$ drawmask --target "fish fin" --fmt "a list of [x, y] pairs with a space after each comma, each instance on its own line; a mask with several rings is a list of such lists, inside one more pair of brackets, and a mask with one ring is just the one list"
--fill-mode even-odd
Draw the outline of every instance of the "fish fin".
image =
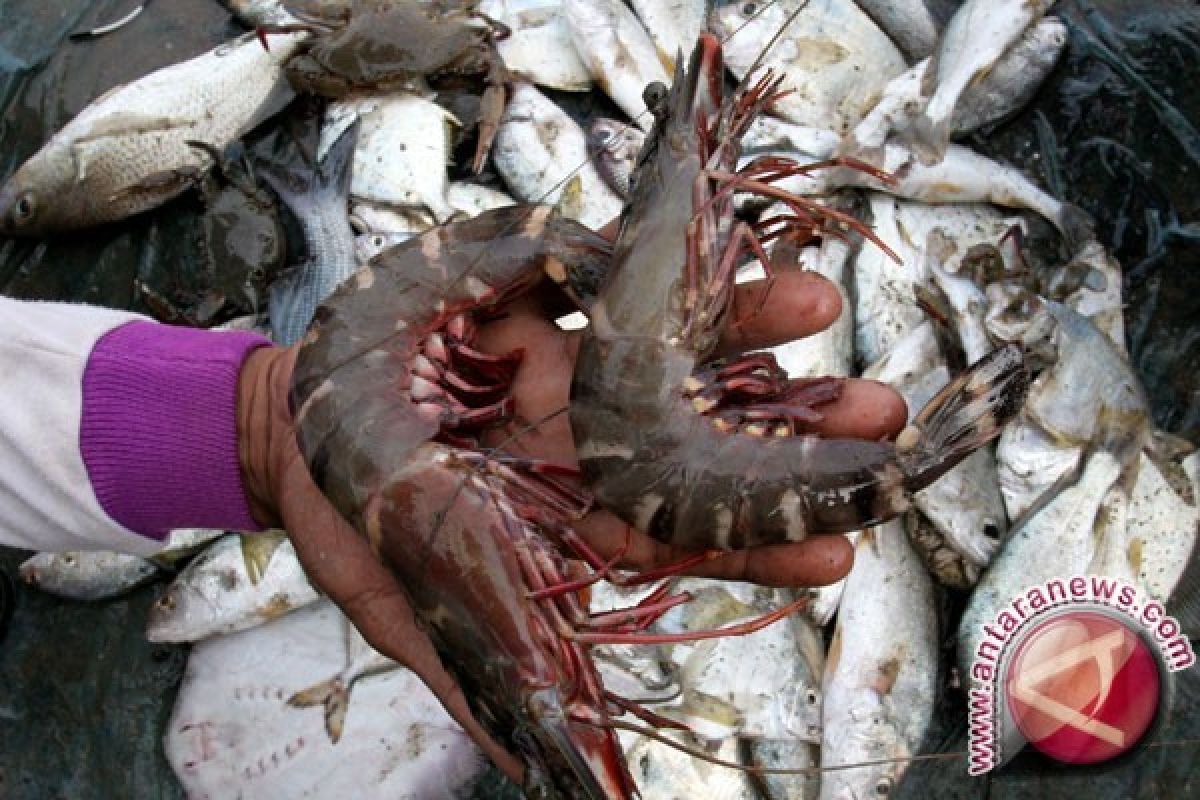
[[352, 174], [353, 155], [361, 123], [358, 119], [346, 128], [328, 149], [319, 165], [315, 169], [306, 164], [291, 164], [274, 161], [261, 161], [256, 172], [280, 198], [287, 205], [294, 210], [320, 201], [317, 196], [331, 192], [342, 198], [348, 197]]
[[299, 340], [306, 330], [310, 320], [302, 320], [303, 326], [296, 330], [297, 306], [304, 301], [300, 291], [303, 275], [312, 263], [307, 261], [283, 272], [270, 284], [268, 291], [268, 308], [272, 339], [281, 346], [289, 346]]
[[277, 532], [267, 532], [255, 534], [242, 534], [241, 539], [241, 548], [246, 570], [252, 585], [257, 585], [268, 569], [271, 559], [284, 538], [284, 534]]
[[973, 451], [998, 436], [1003, 426], [1022, 407], [1030, 382], [1030, 376], [1021, 347], [1014, 343], [993, 351], [949, 383], [932, 398], [897, 439], [897, 450], [907, 485], [915, 490], [923, 487], [953, 467]]
[[341, 738], [344, 728], [350, 697], [349, 689], [339, 676], [294, 693], [287, 702], [291, 707], [302, 708], [320, 706], [324, 707], [325, 726], [332, 743], [336, 744]]
[[[169, 198], [197, 185], [203, 176], [203, 170], [197, 167], [183, 167], [152, 173], [129, 185], [119, 188], [108, 196], [109, 203], [146, 195], [155, 198]], [[82, 180], [86, 173], [86, 159], [78, 159], [77, 179]]]
[[578, 220], [582, 215], [585, 201], [581, 175], [575, 174], [565, 184], [555, 208], [560, 215], [569, 219]]
[[916, 117], [910, 126], [901, 135], [919, 161], [926, 166], [933, 166], [941, 161], [949, 144], [950, 132], [950, 117], [934, 121], [926, 110]]

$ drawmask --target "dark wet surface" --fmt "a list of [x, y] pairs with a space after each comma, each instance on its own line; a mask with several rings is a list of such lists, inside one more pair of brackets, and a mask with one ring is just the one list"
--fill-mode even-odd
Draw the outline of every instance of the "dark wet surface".
[[[1086, 5], [1071, 2], [1058, 7], [1072, 22], [1070, 54], [1025, 113], [974, 145], [1017, 164], [1048, 188], [1093, 213], [1101, 236], [1125, 266], [1129, 345], [1161, 426], [1200, 441], [1200, 375], [1194, 354], [1200, 341], [1200, 229], [1200, 192], [1194, 187], [1200, 166], [1200, 13], [1194, 3], [1096, 0]], [[123, 599], [95, 605], [61, 601], [18, 585], [10, 631], [0, 642], [0, 798], [175, 798], [183, 795], [161, 754], [161, 736], [181, 676], [186, 649], [144, 642], [145, 612], [162, 586], [145, 587]], [[59, 46], [67, 33], [122, 17], [133, 4], [114, 0], [0, 0], [0, 176], [7, 176], [53, 132], [105, 89], [201, 52], [241, 31], [216, 2], [154, 3], [125, 29], [107, 37]], [[81, 301], [151, 313], [138, 282], [183, 310], [195, 311], [216, 285], [233, 296], [244, 278], [215, 271], [203, 253], [200, 197], [191, 192], [155, 212], [128, 221], [49, 241], [0, 240], [0, 291], [16, 297]], [[1195, 772], [1200, 748], [1190, 743], [1152, 747], [1127, 760], [1100, 768], [1068, 769], [1027, 753], [995, 777], [968, 780], [962, 760], [918, 762], [897, 794], [907, 797], [1186, 797], [1200, 795]], [[1171, 720], [1155, 735], [1161, 743], [1200, 738], [1200, 679], [1195, 669], [1180, 675]], [[966, 745], [962, 702], [948, 692], [926, 750], [957, 753]], [[482, 781], [477, 797], [517, 796], [494, 772]], [[0, 568], [13, 575], [22, 555], [3, 550]]]

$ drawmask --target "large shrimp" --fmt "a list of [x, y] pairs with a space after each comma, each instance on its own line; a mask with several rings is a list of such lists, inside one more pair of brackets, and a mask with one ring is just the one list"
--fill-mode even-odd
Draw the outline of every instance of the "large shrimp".
[[[695, 369], [713, 353], [718, 334], [728, 316], [737, 259], [748, 251], [763, 256], [760, 241], [778, 235], [843, 235], [847, 226], [871, 236], [858, 222], [773, 188], [772, 179], [803, 170], [775, 159], [735, 173], [740, 137], [757, 113], [778, 95], [779, 83], [769, 75], [721, 103], [722, 59], [717, 39], [703, 33], [686, 74], [677, 69], [672, 89], [646, 91], [658, 123], [641, 155], [607, 279], [589, 313], [591, 324], [577, 360], [571, 393], [570, 416], [583, 474], [596, 499], [633, 526], [666, 542], [702, 548], [728, 548], [801, 539], [811, 533], [855, 530], [893, 517], [909, 508], [911, 493], [928, 484], [998, 433], [1004, 422], [1020, 407], [1029, 380], [1019, 347], [999, 349], [945, 387], [892, 443], [802, 435], [803, 425], [812, 418], [811, 398], [820, 399], [821, 384], [790, 385], [768, 354], [754, 354], [728, 365]], [[733, 220], [732, 192], [750, 190], [785, 201], [795, 215], [757, 228]]]
[[[475, 436], [483, 426], [507, 419], [513, 411], [509, 385], [521, 355], [488, 356], [471, 348], [475, 317], [492, 311], [548, 274], [574, 274], [575, 295], [590, 296], [589, 284], [606, 268], [610, 250], [605, 239], [543, 207], [513, 206], [437, 228], [382, 253], [343, 284], [319, 310], [297, 358], [291, 391], [299, 443], [316, 484], [394, 570], [449, 670], [455, 674], [481, 723], [527, 763], [526, 795], [533, 797], [628, 798], [636, 791], [611, 725], [611, 715], [627, 710], [661, 725], [666, 721], [605, 690], [588, 653], [591, 644], [614, 641], [668, 641], [677, 637], [637, 634], [668, 609], [688, 599], [663, 587], [635, 609], [590, 616], [577, 591], [607, 573], [606, 566], [568, 526], [588, 509], [588, 499], [555, 476], [552, 466], [480, 451]], [[598, 570], [589, 578], [574, 577], [546, 534], [558, 537]], [[795, 610], [793, 605], [718, 635], [754, 630]]]

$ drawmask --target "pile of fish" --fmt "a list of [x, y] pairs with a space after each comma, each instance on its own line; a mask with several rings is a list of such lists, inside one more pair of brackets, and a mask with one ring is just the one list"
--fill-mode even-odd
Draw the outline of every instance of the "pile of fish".
[[[791, 798], [889, 796], [920, 749], [940, 693], [955, 682], [939, 661], [939, 645], [956, 621], [939, 618], [941, 591], [970, 593], [957, 633], [963, 682], [984, 623], [1027, 586], [1054, 576], [1102, 573], [1137, 583], [1170, 610], [1200, 529], [1200, 457], [1191, 445], [1153, 428], [1146, 398], [1125, 350], [1120, 267], [1097, 240], [1084, 213], [1046, 193], [1021, 172], [952, 141], [1005, 120], [1026, 104], [1066, 46], [1066, 29], [1045, 0], [966, 0], [943, 26], [921, 1], [779, 0], [707, 7], [691, 0], [482, 0], [470, 11], [442, 9], [436, 17], [382, 0], [310, 3], [304, 9], [231, 0], [226, 4], [255, 32], [108, 93], [61, 130], [0, 188], [0, 233], [42, 236], [141, 213], [207, 180], [206, 173], [240, 137], [274, 117], [300, 91], [329, 98], [311, 152], [291, 164], [258, 164], [240, 191], [281, 201], [303, 231], [303, 252], [269, 288], [266, 310], [276, 342], [297, 342], [321, 301], [363, 262], [434, 225], [521, 201], [554, 204], [563, 215], [598, 229], [620, 214], [650, 114], [644, 88], [669, 83], [677, 60], [706, 28], [719, 36], [734, 80], [774, 69], [789, 92], [743, 138], [744, 162], [779, 155], [804, 164], [851, 158], [884, 169], [894, 181], [844, 166], [787, 178], [781, 186], [858, 216], [891, 251], [834, 236], [772, 256], [818, 272], [843, 288], [844, 313], [827, 331], [774, 349], [790, 376], [862, 375], [894, 385], [914, 410], [999, 342], [1021, 342], [1040, 368], [1024, 407], [994, 446], [982, 449], [916, 496], [916, 507], [901, 519], [848, 535], [857, 548], [854, 567], [844, 582], [808, 591], [808, 612], [745, 636], [684, 644], [593, 648], [606, 685], [690, 730], [670, 733], [690, 754], [642, 734], [620, 732], [628, 763], [644, 797]], [[165, 741], [169, 759], [191, 796], [443, 796], [470, 783], [481, 757], [412, 675], [370, 649], [308, 582], [286, 535], [181, 530], [154, 560], [101, 553], [39, 554], [21, 568], [22, 578], [52, 592], [88, 601], [114, 596], [182, 567], [153, 607], [147, 634], [154, 641], [197, 642]], [[796, 599], [797, 592], [697, 579], [676, 581], [693, 599], [656, 622], [652, 631], [679, 633], [734, 624]], [[596, 90], [606, 94], [627, 119], [594, 118], [586, 130], [552, 98]], [[592, 594], [593, 612], [628, 605], [642, 595], [602, 584]], [[467, 78], [481, 96], [448, 108], [433, 85]], [[1057, 232], [1058, 253], [1033, 255], [1024, 242], [1046, 222]], [[779, 211], [746, 195], [738, 208], [749, 219], [768, 219]], [[702, 758], [798, 771], [791, 775], [736, 771]]]

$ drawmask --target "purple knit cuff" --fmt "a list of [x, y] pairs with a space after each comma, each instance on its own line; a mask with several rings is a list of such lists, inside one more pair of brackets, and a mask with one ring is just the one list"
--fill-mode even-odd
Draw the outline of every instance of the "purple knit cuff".
[[262, 529], [252, 518], [241, 480], [236, 427], [237, 384], [241, 365], [251, 350], [271, 343], [263, 337], [252, 333], [208, 331], [135, 321], [113, 329], [96, 342], [84, 370], [80, 438], [81, 454], [100, 505], [115, 521], [135, 532], [161, 541], [172, 528], [199, 527], [254, 531]]

